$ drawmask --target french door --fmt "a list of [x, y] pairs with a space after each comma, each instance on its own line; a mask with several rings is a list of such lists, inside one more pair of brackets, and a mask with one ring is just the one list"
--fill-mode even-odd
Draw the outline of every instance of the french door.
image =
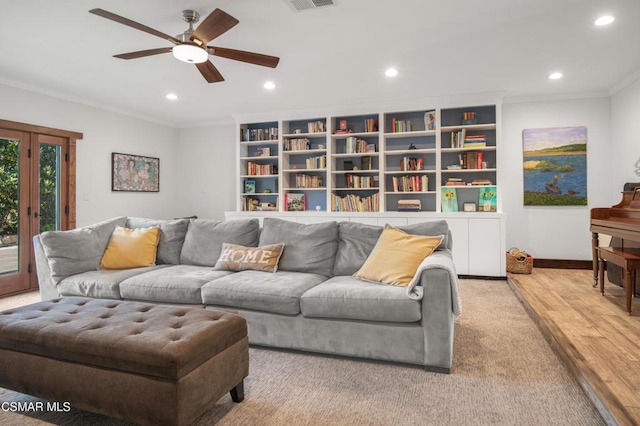
[[44, 128], [0, 121], [0, 124], [13, 124], [14, 129], [0, 127], [0, 295], [4, 295], [26, 291], [37, 288], [37, 277], [34, 261], [32, 237], [43, 231], [70, 229], [72, 223], [69, 219], [70, 208], [69, 203], [69, 154], [72, 138], [47, 134], [27, 130], [40, 130]]

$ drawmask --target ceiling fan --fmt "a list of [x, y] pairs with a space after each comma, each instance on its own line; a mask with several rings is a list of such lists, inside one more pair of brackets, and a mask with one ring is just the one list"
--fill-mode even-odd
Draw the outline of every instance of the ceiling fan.
[[280, 60], [276, 57], [257, 53], [206, 45], [210, 41], [223, 34], [240, 22], [238, 20], [220, 9], [216, 9], [204, 19], [200, 25], [194, 31], [193, 24], [198, 22], [200, 17], [198, 12], [191, 10], [183, 10], [182, 17], [190, 25], [185, 32], [175, 37], [160, 32], [144, 25], [102, 9], [96, 8], [88, 12], [167, 40], [175, 45], [171, 47], [159, 48], [114, 55], [114, 57], [127, 60], [171, 52], [176, 58], [185, 62], [194, 63], [207, 82], [212, 83], [224, 81], [223, 77], [218, 70], [208, 59], [209, 55], [217, 56], [248, 63], [268, 67], [275, 68]]

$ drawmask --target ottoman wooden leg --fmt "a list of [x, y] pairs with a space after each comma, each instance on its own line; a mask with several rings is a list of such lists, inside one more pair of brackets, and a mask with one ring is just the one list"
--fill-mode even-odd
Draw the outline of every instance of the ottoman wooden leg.
[[234, 402], [238, 403], [243, 401], [244, 399], [244, 388], [243, 381], [241, 381], [241, 382], [232, 389], [231, 388], [230, 394], [233, 401]]

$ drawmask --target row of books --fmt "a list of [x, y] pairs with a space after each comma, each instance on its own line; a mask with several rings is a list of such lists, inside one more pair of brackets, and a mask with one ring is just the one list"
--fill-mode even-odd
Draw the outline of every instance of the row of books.
[[365, 132], [374, 132], [378, 131], [378, 120], [376, 119], [366, 119], [365, 122]]
[[396, 118], [392, 118], [391, 125], [391, 131], [392, 133], [403, 132], [409, 132], [413, 131], [412, 121], [408, 120], [396, 120]]
[[461, 169], [482, 169], [483, 163], [483, 151], [471, 151], [469, 152], [465, 152], [458, 154], [459, 164]]
[[243, 204], [242, 207], [243, 211], [277, 211], [278, 209], [277, 202], [262, 202], [256, 198], [247, 196], [243, 196], [242, 199]]
[[331, 205], [332, 211], [339, 212], [375, 212], [379, 211], [379, 194], [377, 193], [370, 196], [362, 197], [352, 194], [347, 195], [343, 197], [333, 194], [331, 196]]
[[309, 169], [325, 169], [327, 166], [326, 159], [326, 155], [322, 155], [322, 156], [311, 157], [306, 159], [306, 168]]
[[400, 159], [400, 171], [418, 171], [424, 169], [424, 158], [420, 157], [419, 158], [411, 157], [404, 157]]
[[273, 127], [271, 128], [249, 129], [241, 129], [241, 141], [251, 141], [274, 140], [278, 140], [278, 127]]
[[475, 148], [486, 147], [486, 135], [468, 135], [464, 137], [463, 148]]
[[309, 139], [305, 138], [299, 138], [295, 139], [286, 139], [283, 143], [283, 147], [285, 151], [298, 151], [309, 150], [311, 147]]
[[271, 151], [270, 147], [260, 147], [256, 148], [256, 156], [262, 157], [266, 157], [271, 156]]
[[315, 176], [303, 174], [295, 174], [295, 188], [324, 188], [324, 180], [322, 176]]
[[393, 192], [424, 192], [428, 191], [428, 175], [423, 175], [421, 176], [404, 176], [392, 177]]
[[471, 185], [476, 186], [489, 185], [493, 185], [493, 182], [489, 179], [481, 178], [473, 179], [471, 182], [467, 183], [461, 178], [457, 177], [450, 177], [445, 180], [445, 186], [466, 186]]
[[277, 175], [278, 172], [278, 168], [276, 164], [261, 164], [253, 162], [247, 162], [247, 175], [255, 176], [272, 175]]
[[364, 140], [352, 136], [346, 138], [345, 143], [345, 153], [362, 153], [375, 152], [375, 144], [371, 144]]
[[307, 123], [308, 129], [308, 133], [316, 133], [325, 132], [326, 130], [326, 126], [324, 121], [317, 121], [313, 122], [309, 122]]
[[406, 199], [401, 199], [403, 200], [398, 200], [397, 209], [397, 211], [402, 212], [417, 212], [421, 211], [421, 204], [420, 200]]
[[369, 188], [377, 188], [376, 181], [373, 176], [363, 176], [351, 174], [345, 174], [345, 184], [346, 188], [354, 188], [358, 189]]

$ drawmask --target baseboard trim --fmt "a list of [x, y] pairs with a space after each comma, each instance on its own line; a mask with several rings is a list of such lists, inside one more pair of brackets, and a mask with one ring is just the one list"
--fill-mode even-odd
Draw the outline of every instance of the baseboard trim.
[[533, 266], [537, 268], [544, 268], [567, 269], [579, 269], [588, 270], [593, 269], [592, 261], [588, 260], [574, 260], [552, 259], [544, 259], [534, 258], [534, 262]]

